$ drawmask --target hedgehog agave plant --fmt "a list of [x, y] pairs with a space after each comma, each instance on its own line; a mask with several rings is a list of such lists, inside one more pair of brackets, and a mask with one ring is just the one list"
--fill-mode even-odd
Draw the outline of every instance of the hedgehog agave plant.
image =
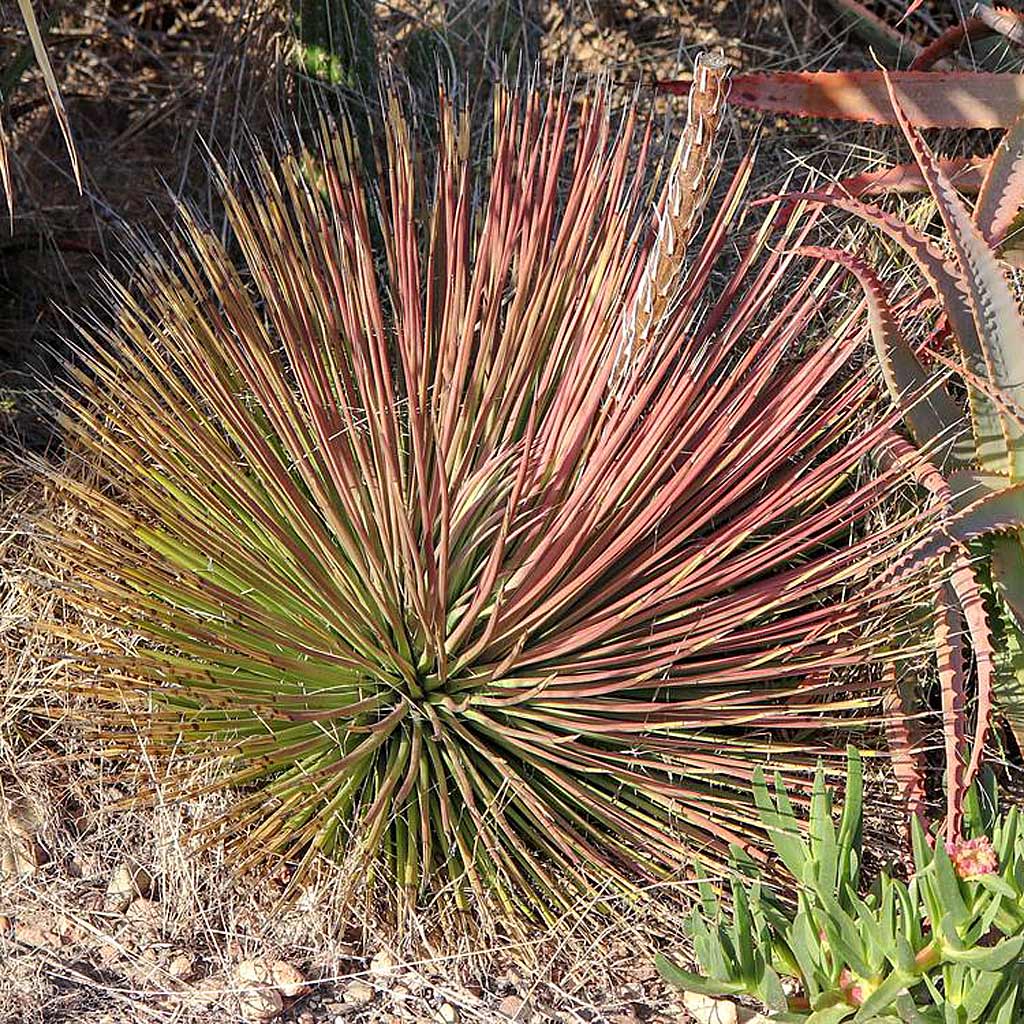
[[722, 68], [705, 59], [680, 143], [649, 225], [643, 167], [649, 143], [632, 108], [616, 121], [601, 98], [499, 94], [485, 180], [475, 180], [467, 120], [445, 104], [435, 156], [415, 156], [407, 123], [392, 109], [379, 196], [370, 194], [345, 132], [325, 127], [317, 159], [286, 152], [223, 188], [241, 270], [213, 232], [188, 219], [171, 258], [140, 256], [133, 287], [112, 286], [113, 326], [93, 325], [64, 419], [95, 485], [64, 475], [59, 484], [86, 511], [63, 537], [89, 610], [135, 634], [130, 652], [107, 650], [95, 687], [126, 736], [137, 726], [154, 750], [209, 756], [232, 809], [206, 827], [250, 868], [288, 863], [299, 880], [326, 854], [390, 884], [403, 901], [432, 894], [451, 904], [554, 916], [599, 886], [623, 891], [671, 878], [689, 857], [712, 862], [764, 835], [748, 796], [753, 767], [770, 753], [785, 771], [827, 754], [837, 728], [872, 722], [878, 711], [868, 682], [842, 670], [891, 654], [899, 633], [885, 611], [902, 583], [881, 571], [917, 526], [908, 519], [871, 525], [897, 474], [861, 472], [887, 426], [876, 419], [877, 389], [850, 357], [865, 338], [864, 310], [835, 304], [842, 276], [824, 260], [808, 269], [795, 252], [810, 225], [794, 221], [784, 244], [768, 247], [772, 214], [748, 233], [742, 258], [731, 263], [749, 158], [729, 186], [699, 248], [684, 261], [712, 175], [711, 147], [722, 101]]

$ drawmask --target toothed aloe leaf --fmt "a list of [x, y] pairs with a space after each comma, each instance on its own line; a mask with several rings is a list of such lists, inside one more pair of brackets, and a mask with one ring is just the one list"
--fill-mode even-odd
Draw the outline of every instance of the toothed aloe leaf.
[[975, 205], [974, 218], [983, 236], [991, 245], [998, 246], [1004, 241], [1024, 203], [1024, 114], [1012, 124], [1004, 135], [990, 161]]
[[[893, 81], [886, 79], [891, 101], [902, 129], [909, 142], [945, 224], [960, 270], [980, 345], [980, 354], [965, 348], [972, 372], [996, 386], [1018, 415], [997, 410], [1003, 445], [999, 458], [978, 452], [985, 467], [1007, 474], [1014, 483], [1024, 478], [1024, 427], [1019, 418], [1024, 412], [1024, 326], [1019, 307], [989, 245], [979, 231], [965, 205], [935, 160], [903, 106]], [[986, 449], [996, 445], [996, 439], [982, 439]]]
[[925, 371], [911, 347], [902, 338], [899, 326], [889, 307], [885, 292], [876, 274], [865, 261], [838, 249], [809, 246], [800, 250], [806, 254], [832, 261], [846, 268], [862, 286], [868, 305], [869, 324], [876, 355], [892, 400], [903, 411], [905, 421], [915, 441], [930, 453], [941, 467], [948, 464], [954, 459], [954, 442], [970, 430], [962, 413], [935, 375]]
[[[892, 125], [897, 123], [883, 71], [822, 71], [818, 72], [787, 72], [736, 74], [731, 81], [730, 102], [750, 109], [797, 116], [828, 118]], [[1024, 107], [1024, 77], [1011, 73], [956, 71], [889, 71], [896, 95], [915, 125], [920, 128], [1009, 128]], [[690, 84], [663, 80], [658, 87], [665, 92], [685, 94]]]
[[[918, 267], [937, 296], [941, 297], [944, 310], [968, 367], [981, 381], [988, 382], [990, 378], [983, 345], [976, 322], [966, 299], [967, 284], [963, 281], [958, 267], [948, 261], [928, 238], [902, 220], [875, 207], [844, 196], [816, 192], [792, 194], [786, 197], [789, 202], [801, 201], [835, 207], [855, 215], [880, 230], [904, 249]], [[968, 390], [973, 439], [963, 438], [953, 444], [952, 453], [958, 462], [969, 464], [977, 460], [989, 471], [1006, 473], [1008, 460], [1003, 423], [998, 406], [986, 390], [972, 385]]]

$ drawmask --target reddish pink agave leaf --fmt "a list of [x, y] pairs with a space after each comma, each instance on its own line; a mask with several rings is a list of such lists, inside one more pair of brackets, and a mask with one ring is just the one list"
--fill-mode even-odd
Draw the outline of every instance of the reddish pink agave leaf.
[[[744, 108], [796, 116], [830, 118], [891, 125], [897, 123], [882, 71], [843, 71], [839, 72], [783, 72], [733, 75], [729, 101]], [[894, 71], [889, 73], [894, 90], [916, 127], [1005, 128], [1012, 124], [1024, 107], [1024, 76], [1008, 73], [953, 71]], [[660, 90], [684, 96], [689, 90], [689, 82], [665, 81], [657, 83]]]

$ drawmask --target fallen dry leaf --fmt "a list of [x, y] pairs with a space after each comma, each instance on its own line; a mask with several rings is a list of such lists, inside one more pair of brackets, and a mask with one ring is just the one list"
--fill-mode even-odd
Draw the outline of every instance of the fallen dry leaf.
[[281, 994], [275, 989], [271, 988], [243, 989], [239, 994], [239, 1007], [242, 1018], [248, 1021], [270, 1021], [283, 1011], [284, 1005]]

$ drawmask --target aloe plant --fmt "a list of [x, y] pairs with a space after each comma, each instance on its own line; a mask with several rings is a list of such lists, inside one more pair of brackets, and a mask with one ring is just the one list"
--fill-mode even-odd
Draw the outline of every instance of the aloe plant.
[[748, 995], [761, 1001], [779, 1024], [1006, 1024], [1019, 1020], [1024, 998], [1024, 840], [1016, 806], [1004, 817], [997, 814], [996, 793], [991, 774], [971, 791], [967, 804], [968, 835], [947, 843], [932, 838], [913, 818], [914, 870], [907, 884], [883, 872], [862, 896], [862, 773], [860, 755], [850, 749], [842, 817], [835, 823], [832, 793], [820, 768], [814, 782], [809, 824], [804, 834], [781, 778], [776, 778], [774, 799], [762, 773], [755, 776], [754, 795], [778, 857], [792, 878], [796, 889], [760, 881], [758, 867], [738, 853], [734, 859], [730, 909], [725, 909], [717, 886], [705, 876], [699, 880], [700, 901], [687, 923], [701, 972], [695, 975], [661, 955], [657, 964], [665, 979], [680, 988], [726, 998]]
[[[215, 787], [236, 793], [225, 816], [205, 826], [209, 841], [226, 840], [243, 869], [291, 863], [296, 886], [324, 854], [348, 864], [350, 882], [394, 881], [401, 902], [438, 895], [448, 904], [554, 918], [588, 898], [670, 878], [690, 859], [719, 864], [731, 845], [754, 846], [763, 836], [748, 784], [766, 748], [794, 770], [831, 751], [835, 733], [874, 725], [879, 701], [871, 681], [847, 670], [893, 656], [911, 580], [884, 571], [925, 527], [913, 513], [879, 526], [873, 514], [904, 476], [900, 466], [865, 474], [866, 459], [888, 433], [867, 372], [854, 360], [864, 320], [838, 293], [837, 268], [822, 260], [807, 271], [795, 251], [812, 223], [794, 219], [782, 245], [769, 244], [774, 209], [758, 224], [738, 224], [753, 158], [746, 157], [695, 241], [713, 175], [725, 66], [709, 56], [699, 62], [689, 116], [651, 217], [643, 168], [649, 140], [633, 108], [613, 122], [603, 97], [499, 93], [485, 175], [478, 180], [465, 117], [443, 102], [437, 153], [417, 154], [397, 104], [390, 109], [380, 194], [363, 182], [349, 132], [325, 126], [316, 158], [288, 151], [221, 185], [233, 235], [227, 244], [189, 217], [170, 257], [141, 253], [131, 287], [111, 285], [112, 326], [89, 328], [62, 421], [89, 474], [53, 473], [54, 484], [83, 512], [56, 536], [76, 568], [72, 601], [137, 638], [127, 650], [108, 644], [89, 694], [107, 701], [108, 752], [124, 755], [143, 739], [152, 755], [209, 759]], [[192, 794], [191, 776], [170, 775], [164, 798]]]
[[[923, 48], [902, 37], [855, 0], [829, 0], [858, 30], [871, 32], [871, 41], [897, 53], [914, 53], [914, 58], [907, 70], [875, 70], [744, 73], [733, 76], [730, 102], [749, 109], [802, 117], [827, 118], [896, 126], [898, 119], [889, 97], [892, 91], [917, 128], [1010, 128], [1024, 108], [1024, 77], [1018, 73], [936, 68], [938, 64], [964, 44], [994, 36], [1024, 48], [1024, 17], [1009, 9], [976, 4], [973, 16], [957, 24]], [[686, 94], [690, 84], [682, 81], [660, 81], [657, 86], [667, 93]]]
[[[973, 212], [969, 210], [940, 162], [932, 155], [900, 101], [895, 83], [890, 81], [890, 102], [914, 154], [920, 178], [930, 191], [942, 218], [949, 256], [932, 240], [894, 216], [834, 189], [789, 196], [787, 201], [834, 207], [851, 213], [880, 230], [905, 251], [923, 277], [926, 299], [941, 309], [940, 331], [915, 350], [905, 335], [914, 322], [904, 323], [875, 272], [865, 261], [840, 250], [809, 249], [814, 259], [827, 255], [858, 278], [871, 311], [871, 330], [882, 376], [894, 402], [904, 411], [907, 428], [919, 454], [933, 463], [918, 470], [919, 481], [952, 518], [944, 527], [947, 540], [929, 542], [928, 556], [941, 554], [953, 575], [936, 590], [936, 644], [942, 688], [947, 770], [947, 819], [951, 837], [957, 833], [963, 795], [979, 769], [990, 722], [994, 686], [1013, 720], [1024, 663], [1021, 659], [1024, 617], [1024, 557], [1020, 536], [1024, 425], [1024, 351], [1020, 347], [1024, 321], [998, 255], [1024, 198], [1024, 117], [1013, 125], [986, 168]], [[968, 665], [960, 646], [965, 630], [971, 639], [977, 681], [973, 743], [968, 743]], [[962, 379], [968, 397], [964, 411], [940, 377], [952, 374]], [[944, 334], [954, 339], [956, 354], [951, 358], [940, 344]], [[922, 302], [911, 303], [916, 317]]]

